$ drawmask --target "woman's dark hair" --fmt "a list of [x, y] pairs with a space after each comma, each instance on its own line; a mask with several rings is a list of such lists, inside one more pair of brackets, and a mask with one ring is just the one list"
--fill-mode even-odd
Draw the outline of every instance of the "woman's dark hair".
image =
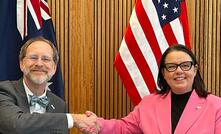
[[[159, 69], [158, 77], [157, 82], [159, 89], [156, 88], [157, 93], [160, 94], [167, 94], [170, 90], [171, 89], [167, 82], [166, 81], [163, 76], [164, 67], [165, 63], [165, 59], [168, 54], [174, 51], [180, 51], [184, 52], [190, 56], [192, 60], [194, 66], [198, 65], [198, 64], [194, 55], [191, 50], [186, 47], [183, 45], [177, 44], [179, 45], [174, 45], [170, 47], [163, 53], [160, 64]], [[195, 90], [199, 97], [203, 97], [206, 98], [209, 93], [208, 93], [206, 89], [205, 84], [200, 74], [199, 69], [197, 69], [197, 72], [193, 82], [192, 89], [196, 89]]]

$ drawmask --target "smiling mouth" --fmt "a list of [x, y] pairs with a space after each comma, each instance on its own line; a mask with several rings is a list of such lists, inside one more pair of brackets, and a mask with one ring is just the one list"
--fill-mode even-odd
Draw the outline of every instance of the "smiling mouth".
[[173, 79], [179, 81], [181, 80], [184, 80], [186, 78], [184, 77], [178, 77], [176, 78]]
[[46, 73], [46, 71], [44, 70], [31, 70], [32, 72], [39, 73]]

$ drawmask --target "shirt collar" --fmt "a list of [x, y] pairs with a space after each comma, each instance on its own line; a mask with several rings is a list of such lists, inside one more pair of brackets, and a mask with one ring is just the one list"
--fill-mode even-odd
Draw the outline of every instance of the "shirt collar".
[[[28, 98], [28, 102], [30, 102], [29, 94], [30, 95], [34, 95], [32, 92], [27, 86], [24, 81], [24, 80], [23, 78], [23, 83], [26, 94], [27, 98]], [[40, 98], [46, 96], [46, 92], [49, 88], [48, 89], [48, 84], [47, 87], [45, 89], [44, 93], [40, 96], [38, 97]]]

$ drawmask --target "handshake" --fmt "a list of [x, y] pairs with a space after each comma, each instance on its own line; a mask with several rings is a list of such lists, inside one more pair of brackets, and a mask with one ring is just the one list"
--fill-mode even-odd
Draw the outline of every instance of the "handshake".
[[101, 128], [101, 124], [98, 124], [97, 120], [97, 116], [92, 112], [90, 111], [86, 111], [86, 113], [84, 114], [72, 114], [72, 118], [74, 119], [74, 127], [78, 128], [80, 131], [86, 134], [98, 134]]

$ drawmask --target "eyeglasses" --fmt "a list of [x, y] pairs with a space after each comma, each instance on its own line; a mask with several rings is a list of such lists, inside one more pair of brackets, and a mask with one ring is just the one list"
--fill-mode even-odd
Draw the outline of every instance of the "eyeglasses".
[[179, 64], [171, 63], [169, 63], [165, 64], [164, 67], [168, 72], [173, 72], [177, 70], [178, 66], [184, 71], [189, 71], [191, 69], [192, 65], [194, 65], [192, 61], [186, 61]]
[[29, 60], [35, 62], [37, 62], [39, 58], [40, 58], [42, 62], [47, 63], [51, 62], [52, 60], [52, 58], [47, 56], [44, 56], [40, 57], [36, 55], [27, 55], [29, 56], [24, 56]]

